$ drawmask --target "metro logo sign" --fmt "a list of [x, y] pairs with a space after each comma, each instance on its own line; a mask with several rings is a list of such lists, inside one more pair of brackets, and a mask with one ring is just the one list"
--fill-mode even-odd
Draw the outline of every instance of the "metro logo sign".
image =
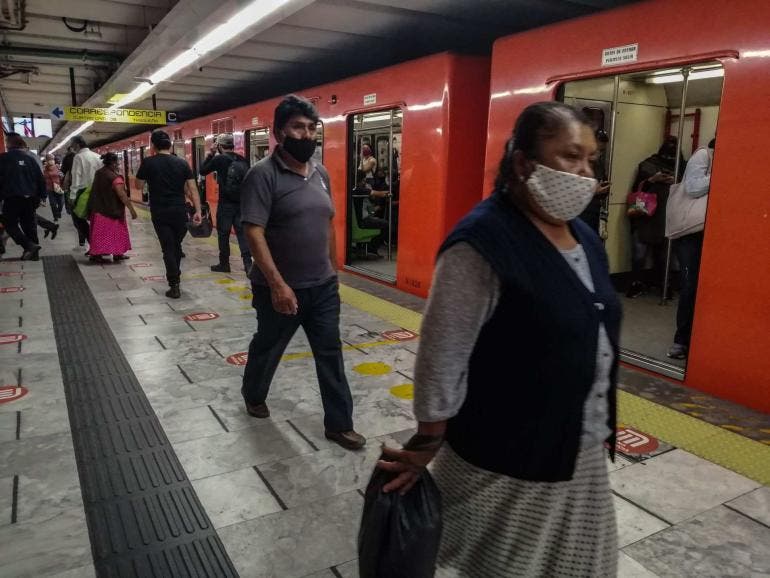
[[659, 447], [659, 443], [657, 439], [647, 434], [628, 428], [622, 428], [617, 430], [616, 441], [616, 449], [620, 452], [626, 454], [647, 454], [653, 452]]
[[19, 343], [20, 342], [27, 339], [26, 335], [19, 333], [4, 333], [0, 335], [0, 345]]
[[226, 358], [227, 363], [238, 366], [245, 366], [247, 362], [248, 356], [248, 352], [240, 352], [235, 354], [231, 355]]
[[217, 313], [207, 312], [201, 312], [189, 314], [184, 317], [184, 320], [189, 321], [204, 321], [213, 320], [219, 318], [219, 316]]
[[0, 389], [0, 404], [3, 404], [15, 401], [25, 396], [29, 392], [26, 388], [19, 386], [2, 386]]
[[404, 329], [396, 330], [389, 331], [382, 333], [383, 337], [389, 340], [400, 341], [406, 341], [414, 339], [417, 337], [417, 334], [411, 331]]

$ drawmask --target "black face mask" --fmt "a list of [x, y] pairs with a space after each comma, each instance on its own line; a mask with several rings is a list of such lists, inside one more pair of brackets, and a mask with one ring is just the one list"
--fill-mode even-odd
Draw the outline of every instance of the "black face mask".
[[313, 155], [316, 149], [316, 142], [312, 139], [298, 139], [288, 136], [286, 136], [282, 144], [283, 149], [299, 162], [304, 163], [308, 161]]

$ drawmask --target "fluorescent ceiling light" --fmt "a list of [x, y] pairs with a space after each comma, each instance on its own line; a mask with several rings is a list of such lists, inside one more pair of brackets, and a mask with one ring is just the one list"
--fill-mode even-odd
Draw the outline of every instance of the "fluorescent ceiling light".
[[[646, 78], [645, 82], [652, 84], [662, 84], [680, 82], [684, 82], [684, 76], [680, 73], [675, 73], [673, 74], [665, 74], [653, 76]], [[689, 80], [695, 80], [708, 78], [723, 77], [724, 75], [724, 71], [721, 67], [716, 69], [695, 70], [689, 74]]]
[[198, 59], [199, 55], [195, 53], [193, 49], [188, 49], [188, 50], [180, 54], [148, 77], [151, 83], [156, 84], [167, 79], [180, 70], [187, 67]]

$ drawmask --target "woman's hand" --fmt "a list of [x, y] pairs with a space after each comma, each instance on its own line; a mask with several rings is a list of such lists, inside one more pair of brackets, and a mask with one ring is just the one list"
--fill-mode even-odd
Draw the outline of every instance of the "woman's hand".
[[396, 477], [383, 487], [383, 492], [388, 493], [394, 491], [399, 491], [401, 495], [406, 494], [415, 484], [426, 467], [435, 456], [439, 449], [443, 440], [442, 436], [432, 436], [420, 434], [416, 434], [407, 443], [404, 449], [400, 450], [383, 446], [382, 450], [384, 455], [387, 459], [378, 460], [377, 467], [383, 470], [396, 474]]

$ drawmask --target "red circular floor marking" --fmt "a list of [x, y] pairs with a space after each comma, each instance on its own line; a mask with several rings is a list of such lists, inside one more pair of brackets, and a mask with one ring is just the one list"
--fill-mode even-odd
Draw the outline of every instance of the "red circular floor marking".
[[213, 320], [219, 318], [219, 316], [217, 313], [209, 312], [199, 312], [195, 313], [189, 314], [184, 317], [184, 320], [189, 321], [204, 321]]
[[619, 452], [626, 454], [647, 454], [656, 450], [659, 446], [658, 440], [650, 435], [638, 431], [630, 428], [621, 428], [617, 429], [616, 448]]
[[16, 286], [12, 286], [8, 287], [0, 287], [0, 294], [15, 293], [21, 292], [24, 291], [24, 287]]
[[26, 395], [28, 391], [25, 387], [17, 386], [0, 386], [0, 404], [12, 402], [17, 400]]
[[17, 333], [4, 333], [0, 335], [0, 345], [17, 343], [27, 339], [27, 337], [25, 334]]
[[141, 267], [150, 267], [153, 265], [150, 263], [135, 263], [130, 267], [134, 268]]
[[241, 352], [234, 354], [227, 357], [226, 360], [229, 364], [240, 366], [245, 366], [247, 362], [248, 354], [247, 352]]
[[17, 276], [21, 276], [23, 272], [9, 271], [3, 271], [5, 272], [0, 272], [0, 276], [5, 277]]
[[165, 281], [166, 277], [162, 275], [152, 275], [154, 276], [149, 276], [142, 277], [140, 278], [144, 281]]
[[389, 340], [401, 341], [405, 341], [414, 339], [419, 336], [411, 331], [404, 329], [400, 329], [398, 330], [393, 330], [382, 333], [382, 336]]

